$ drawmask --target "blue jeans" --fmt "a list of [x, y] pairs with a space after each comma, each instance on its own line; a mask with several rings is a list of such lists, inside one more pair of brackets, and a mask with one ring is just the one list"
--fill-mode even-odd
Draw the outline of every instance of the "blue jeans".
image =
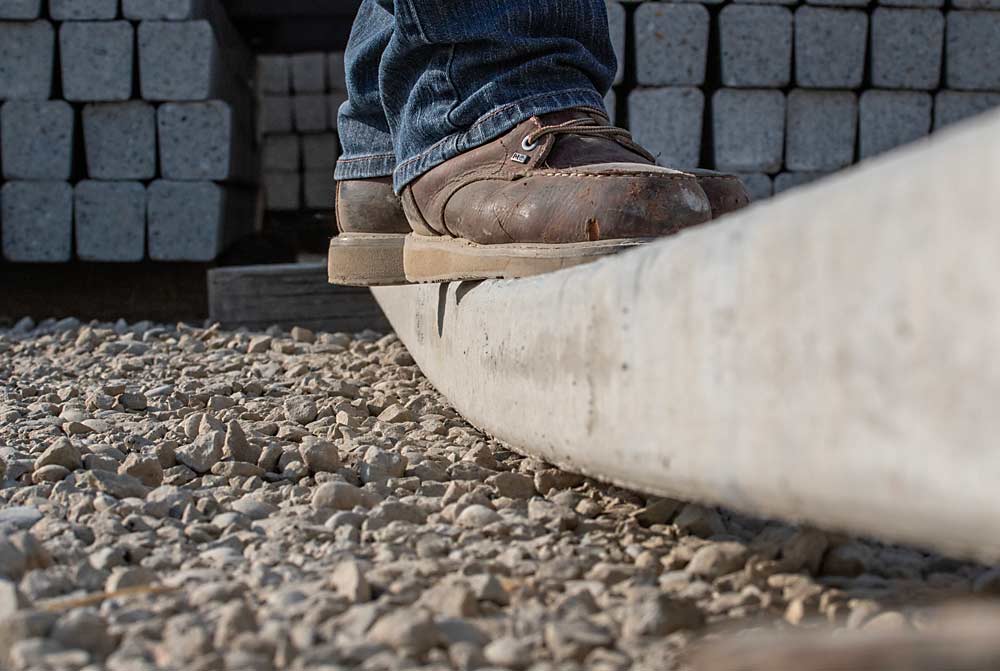
[[345, 56], [348, 101], [339, 109], [338, 122], [342, 151], [334, 176], [339, 180], [392, 176], [397, 192], [415, 178], [456, 155], [495, 139], [532, 116], [578, 106], [604, 110], [603, 96], [609, 89], [618, 66], [610, 41], [605, 0], [364, 0], [354, 23]]

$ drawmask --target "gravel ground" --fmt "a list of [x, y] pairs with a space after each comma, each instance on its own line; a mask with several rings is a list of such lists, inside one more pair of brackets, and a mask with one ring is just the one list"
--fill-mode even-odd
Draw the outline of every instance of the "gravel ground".
[[514, 453], [465, 422], [425, 380], [396, 336], [372, 333], [244, 332], [179, 325], [82, 323], [73, 319], [35, 324], [27, 319], [0, 334], [0, 648], [1, 669], [236, 669], [498, 669], [548, 671], [690, 668], [691, 645], [733, 628], [776, 630], [828, 626], [899, 631], [917, 627], [911, 608], [961, 595], [1000, 593], [1000, 571], [981, 566], [666, 499], [651, 499], [576, 476]]

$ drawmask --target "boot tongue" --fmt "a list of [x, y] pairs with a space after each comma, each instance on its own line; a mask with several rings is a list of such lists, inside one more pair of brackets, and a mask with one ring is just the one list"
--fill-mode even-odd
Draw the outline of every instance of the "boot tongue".
[[[580, 135], [569, 133], [554, 134], [555, 140], [553, 146], [545, 160], [545, 165], [550, 168], [561, 169], [604, 163], [637, 163], [649, 165], [650, 161], [641, 155], [632, 151], [613, 139], [607, 137]], [[576, 119], [591, 119], [600, 124], [608, 124], [608, 120], [594, 113], [578, 109], [572, 109], [537, 116], [543, 126], [552, 126]]]

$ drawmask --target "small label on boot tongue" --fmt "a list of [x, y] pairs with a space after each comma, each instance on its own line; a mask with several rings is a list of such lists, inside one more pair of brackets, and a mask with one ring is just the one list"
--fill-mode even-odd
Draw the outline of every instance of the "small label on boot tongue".
[[514, 161], [518, 163], [524, 164], [528, 163], [529, 159], [527, 155], [520, 153], [514, 153], [511, 158]]

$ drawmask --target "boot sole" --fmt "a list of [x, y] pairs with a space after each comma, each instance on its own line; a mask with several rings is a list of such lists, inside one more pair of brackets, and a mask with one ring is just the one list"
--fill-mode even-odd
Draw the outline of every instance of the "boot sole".
[[516, 243], [481, 245], [462, 239], [411, 234], [406, 237], [403, 255], [406, 279], [413, 283], [424, 283], [494, 279], [513, 279], [542, 274], [587, 263], [640, 245], [651, 240], [644, 238], [556, 244], [532, 243]]
[[328, 279], [331, 284], [354, 286], [380, 286], [408, 284], [404, 269], [403, 251], [406, 234], [341, 233], [330, 241], [328, 256]]

